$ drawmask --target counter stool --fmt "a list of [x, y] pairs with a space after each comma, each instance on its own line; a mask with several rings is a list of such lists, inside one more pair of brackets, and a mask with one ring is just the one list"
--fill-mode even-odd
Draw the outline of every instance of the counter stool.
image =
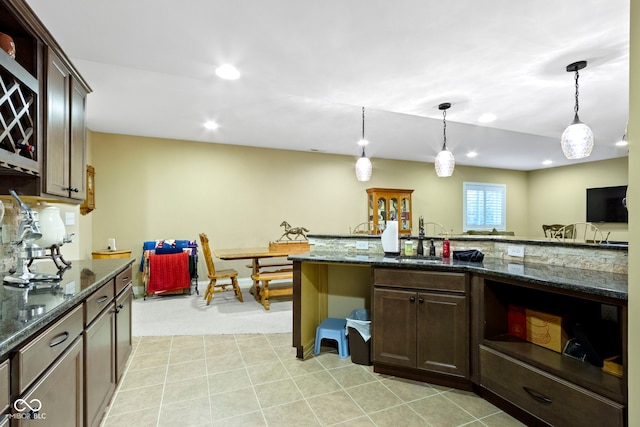
[[322, 339], [330, 339], [335, 340], [338, 344], [338, 350], [340, 358], [345, 358], [349, 356], [349, 352], [348, 343], [345, 331], [346, 329], [346, 319], [342, 318], [326, 318], [317, 328], [315, 341], [314, 354], [319, 354], [320, 352], [321, 343]]

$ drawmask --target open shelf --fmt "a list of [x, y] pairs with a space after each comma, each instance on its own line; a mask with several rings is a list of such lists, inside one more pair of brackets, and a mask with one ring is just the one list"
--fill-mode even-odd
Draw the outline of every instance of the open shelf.
[[581, 332], [585, 334], [602, 359], [614, 355], [626, 356], [626, 310], [625, 301], [620, 301], [620, 305], [611, 305], [609, 301], [605, 302], [584, 298], [579, 294], [563, 294], [556, 292], [554, 288], [544, 289], [535, 289], [513, 283], [505, 283], [494, 280], [485, 280], [483, 290], [483, 326], [480, 344], [543, 371], [560, 379], [622, 404], [626, 404], [627, 394], [626, 377], [620, 378], [605, 372], [598, 366], [532, 343], [528, 341], [509, 335], [509, 305], [514, 305], [562, 317], [562, 326], [569, 339]]
[[578, 360], [509, 335], [504, 334], [482, 340], [482, 344], [488, 347], [531, 365], [572, 383], [621, 403], [624, 403], [624, 380], [604, 372], [599, 368], [587, 362]]

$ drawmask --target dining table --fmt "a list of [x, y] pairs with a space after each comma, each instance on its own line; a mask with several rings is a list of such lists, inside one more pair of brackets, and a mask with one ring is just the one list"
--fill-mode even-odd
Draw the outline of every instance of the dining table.
[[[260, 265], [260, 260], [271, 258], [281, 258], [289, 256], [291, 254], [301, 252], [295, 248], [287, 249], [278, 249], [270, 248], [266, 247], [251, 247], [241, 248], [219, 249], [214, 249], [214, 256], [222, 260], [251, 260], [252, 277], [259, 273], [261, 267], [266, 267]], [[257, 299], [259, 296], [256, 290], [259, 285], [258, 280], [253, 280], [253, 284], [250, 291]], [[266, 265], [270, 267], [289, 265], [283, 261], [282, 263]]]

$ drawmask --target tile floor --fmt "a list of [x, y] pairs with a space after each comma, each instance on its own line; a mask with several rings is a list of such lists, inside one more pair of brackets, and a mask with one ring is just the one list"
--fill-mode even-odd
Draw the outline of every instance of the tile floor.
[[295, 351], [291, 346], [291, 334], [246, 335], [225, 335], [146, 337], [134, 338], [134, 348], [122, 380], [105, 415], [103, 426], [248, 426], [326, 426], [330, 425], [359, 426], [519, 426], [523, 425], [491, 404], [471, 393], [377, 374], [371, 368], [351, 363], [350, 358], [340, 359], [334, 349], [327, 348], [319, 355], [303, 361], [295, 359]]

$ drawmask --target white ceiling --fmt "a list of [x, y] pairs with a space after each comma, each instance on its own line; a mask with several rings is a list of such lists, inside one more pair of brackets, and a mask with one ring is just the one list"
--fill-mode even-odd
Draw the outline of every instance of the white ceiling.
[[[580, 118], [592, 128], [597, 142], [589, 161], [625, 156], [628, 150], [614, 145], [623, 136], [628, 118], [629, 0], [453, 0], [267, 0], [27, 0], [93, 89], [88, 102], [88, 125], [93, 131], [338, 154], [360, 156], [361, 108], [366, 107], [367, 154], [374, 159], [383, 158], [432, 162], [442, 145], [442, 114], [437, 104], [451, 102], [447, 115], [447, 144], [458, 164], [526, 170], [543, 169], [542, 161], [550, 158], [555, 166], [573, 163], [565, 159], [558, 143], [563, 130], [573, 119], [574, 75], [565, 71], [567, 64], [586, 59], [589, 66], [580, 72]], [[215, 77], [214, 68], [226, 62], [236, 65], [243, 77], [231, 82]], [[492, 124], [478, 124], [477, 118], [488, 111], [499, 116]], [[215, 132], [204, 129], [204, 120], [215, 120], [221, 126]], [[470, 149], [479, 152], [475, 159], [465, 156]]]

